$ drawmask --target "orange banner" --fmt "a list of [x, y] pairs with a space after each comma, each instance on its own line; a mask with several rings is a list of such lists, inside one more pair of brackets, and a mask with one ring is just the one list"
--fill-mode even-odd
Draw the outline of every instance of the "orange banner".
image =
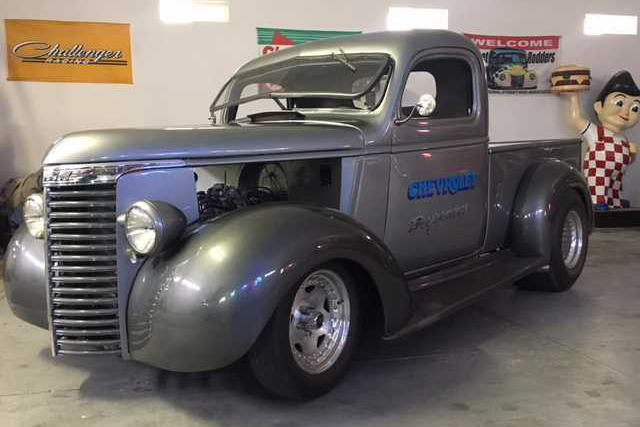
[[32, 20], [5, 19], [7, 47], [8, 80], [55, 82], [120, 83], [133, 84], [129, 24]]

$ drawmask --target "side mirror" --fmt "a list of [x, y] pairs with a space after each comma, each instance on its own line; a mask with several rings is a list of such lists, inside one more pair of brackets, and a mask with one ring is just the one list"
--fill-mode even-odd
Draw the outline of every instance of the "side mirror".
[[431, 115], [436, 107], [436, 101], [434, 97], [430, 94], [423, 94], [419, 99], [416, 104], [412, 109], [408, 116], [401, 118], [395, 118], [394, 123], [398, 125], [405, 123], [412, 118], [417, 116], [421, 116], [425, 117]]
[[417, 113], [421, 116], [428, 116], [432, 114], [436, 107], [436, 101], [434, 97], [430, 94], [423, 94], [419, 99], [416, 106]]

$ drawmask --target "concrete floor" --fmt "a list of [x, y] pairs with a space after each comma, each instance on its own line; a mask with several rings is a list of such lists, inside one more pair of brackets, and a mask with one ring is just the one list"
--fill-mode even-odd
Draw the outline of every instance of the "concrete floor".
[[12, 316], [5, 301], [0, 301], [0, 426], [236, 426], [285, 427], [308, 426], [512, 426], [521, 427], [552, 426], [640, 426], [640, 229], [595, 232], [586, 268], [573, 290], [563, 294], [543, 294], [519, 291], [509, 287], [497, 290], [481, 302], [401, 342], [385, 343], [370, 339], [342, 384], [327, 396], [305, 404], [282, 402], [265, 395], [240, 364], [221, 372], [185, 375], [169, 373], [116, 358], [50, 357], [47, 332], [25, 324]]

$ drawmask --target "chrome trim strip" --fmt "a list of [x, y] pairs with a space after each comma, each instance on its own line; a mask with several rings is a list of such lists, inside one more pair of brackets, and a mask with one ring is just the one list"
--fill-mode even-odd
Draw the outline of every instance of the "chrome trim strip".
[[515, 150], [529, 148], [540, 148], [567, 145], [571, 145], [581, 143], [581, 139], [576, 139], [566, 138], [568, 139], [544, 140], [520, 141], [500, 142], [489, 143], [489, 153]]
[[61, 165], [45, 165], [43, 168], [43, 186], [85, 185], [98, 184], [106, 184], [115, 183], [119, 177], [127, 173], [147, 169], [182, 167], [186, 162], [179, 160], [161, 160], [163, 161], [141, 162], [103, 163], [71, 164]]

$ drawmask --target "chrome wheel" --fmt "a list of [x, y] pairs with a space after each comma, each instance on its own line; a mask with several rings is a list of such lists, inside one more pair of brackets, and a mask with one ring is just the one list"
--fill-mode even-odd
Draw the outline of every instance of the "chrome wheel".
[[584, 239], [583, 232], [582, 220], [579, 214], [575, 211], [571, 209], [568, 213], [564, 221], [562, 231], [562, 239], [561, 246], [562, 256], [565, 266], [570, 269], [574, 268], [579, 262], [582, 252]]
[[331, 368], [341, 355], [349, 334], [351, 309], [347, 288], [339, 275], [327, 269], [314, 271], [302, 283], [296, 293], [291, 310], [289, 328], [289, 341], [294, 360], [301, 369], [310, 374], [319, 374]]

